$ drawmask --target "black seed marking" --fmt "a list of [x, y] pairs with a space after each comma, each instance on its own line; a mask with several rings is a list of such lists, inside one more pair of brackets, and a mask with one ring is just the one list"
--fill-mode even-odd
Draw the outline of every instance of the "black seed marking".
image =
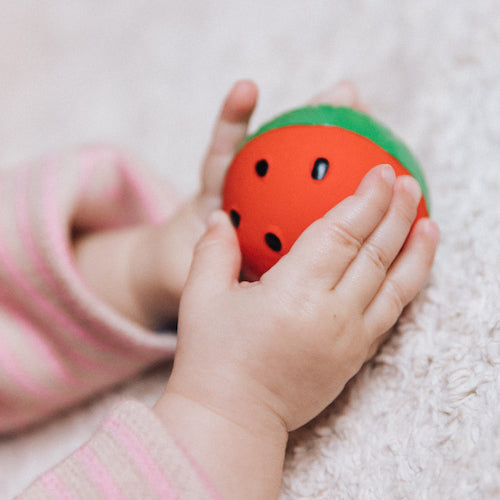
[[273, 251], [277, 252], [281, 251], [282, 247], [282, 245], [280, 239], [273, 233], [266, 233], [265, 238], [266, 243]]
[[235, 228], [238, 228], [240, 223], [241, 218], [239, 213], [237, 211], [233, 210], [231, 210], [229, 215], [232, 223]]
[[262, 159], [257, 162], [255, 166], [256, 171], [258, 175], [258, 176], [263, 177], [266, 175], [268, 170], [269, 166], [268, 162], [264, 159]]
[[313, 179], [318, 180], [322, 180], [325, 176], [326, 175], [329, 168], [329, 163], [327, 159], [323, 158], [318, 158], [315, 162], [312, 171], [312, 175]]

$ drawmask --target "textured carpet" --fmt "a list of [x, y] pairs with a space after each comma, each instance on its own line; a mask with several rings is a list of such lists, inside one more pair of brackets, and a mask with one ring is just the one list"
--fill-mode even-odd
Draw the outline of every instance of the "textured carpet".
[[[282, 491], [282, 499], [500, 499], [500, 79], [500, 5], [497, 0], [406, 1], [402, 0], [288, 1], [127, 0], [79, 1], [0, 0], [0, 165], [4, 167], [52, 149], [89, 141], [112, 142], [128, 147], [168, 177], [184, 195], [195, 190], [199, 166], [220, 101], [236, 78], [253, 78], [261, 87], [261, 98], [253, 125], [300, 103], [340, 78], [355, 80], [374, 115], [395, 130], [414, 150], [425, 169], [432, 196], [433, 214], [442, 229], [442, 241], [429, 285], [405, 312], [389, 342], [349, 385], [340, 398], [305, 428], [294, 433], [290, 441]], [[84, 441], [92, 432], [102, 415], [124, 394], [152, 403], [161, 391], [168, 374], [168, 366], [65, 414], [59, 419], [20, 436], [0, 440], [0, 499], [10, 497]]]

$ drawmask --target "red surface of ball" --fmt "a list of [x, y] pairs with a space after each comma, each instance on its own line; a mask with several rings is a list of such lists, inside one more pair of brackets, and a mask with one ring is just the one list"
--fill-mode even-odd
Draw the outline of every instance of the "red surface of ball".
[[[227, 174], [223, 196], [223, 209], [229, 213], [236, 229], [243, 257], [242, 272], [245, 279], [257, 279], [287, 253], [304, 229], [346, 197], [353, 194], [364, 176], [374, 166], [387, 163], [392, 165], [397, 175], [410, 174], [397, 159], [374, 142], [359, 134], [337, 126], [317, 125], [292, 125], [267, 131], [247, 142], [234, 158]], [[428, 211], [423, 197], [418, 207], [417, 218], [428, 216]]]

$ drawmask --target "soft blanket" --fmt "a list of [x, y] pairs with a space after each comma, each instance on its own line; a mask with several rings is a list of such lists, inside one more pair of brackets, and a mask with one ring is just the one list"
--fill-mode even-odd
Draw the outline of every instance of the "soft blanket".
[[[389, 341], [350, 383], [340, 398], [305, 428], [294, 433], [289, 445], [282, 491], [282, 499], [446, 499], [487, 499], [500, 497], [500, 69], [500, 5], [497, 0], [419, 0], [356, 0], [220, 1], [105, 0], [101, 2], [51, 2], [0, 0], [0, 164], [4, 167], [48, 150], [88, 141], [114, 142], [128, 147], [172, 180], [185, 195], [196, 188], [198, 170], [220, 100], [235, 78], [251, 77], [261, 86], [261, 99], [253, 126], [299, 103], [337, 79], [348, 78], [357, 83], [373, 114], [399, 134], [420, 158], [430, 187], [433, 217], [441, 224], [442, 240], [430, 282], [404, 313]], [[10, 498], [39, 474], [77, 447], [92, 433], [100, 419], [118, 399], [129, 395], [151, 404], [160, 393], [170, 372], [167, 365], [23, 435], [0, 440], [0, 498]]]

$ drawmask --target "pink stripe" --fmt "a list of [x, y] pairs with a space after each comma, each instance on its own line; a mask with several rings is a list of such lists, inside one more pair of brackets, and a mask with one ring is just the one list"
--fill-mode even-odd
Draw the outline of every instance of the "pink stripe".
[[38, 398], [43, 397], [53, 400], [56, 398], [56, 394], [52, 391], [48, 390], [31, 377], [8, 351], [6, 346], [0, 344], [0, 365], [10, 379], [21, 388]]
[[93, 484], [99, 491], [105, 500], [121, 500], [125, 498], [120, 492], [112, 477], [103, 465], [99, 458], [89, 446], [83, 446], [74, 453], [74, 457], [85, 469]]
[[[49, 302], [38, 295], [17, 269], [11, 260], [10, 257], [0, 243], [0, 262], [9, 276], [10, 280], [14, 282], [17, 287], [21, 289], [25, 296], [25, 299], [34, 303], [49, 318], [57, 314], [57, 310]], [[68, 355], [78, 364], [84, 368], [91, 370], [98, 368], [101, 368], [101, 365], [90, 361], [79, 354], [79, 352], [74, 350], [68, 351]]]
[[210, 499], [215, 500], [222, 500], [222, 497], [215, 487], [210, 479], [204, 472], [196, 461], [183, 445], [177, 441], [174, 437], [170, 435], [170, 438], [174, 441], [176, 445], [181, 451], [184, 455], [190, 464], [195, 473], [197, 474], [205, 488], [210, 494]]
[[[60, 265], [64, 264], [73, 270], [73, 260], [68, 248], [65, 234], [59, 229], [65, 225], [60, 222], [60, 210], [55, 201], [56, 184], [55, 179], [56, 175], [54, 164], [49, 162], [44, 165], [44, 183], [42, 197], [42, 205], [46, 223], [46, 229], [50, 237], [51, 249]], [[115, 364], [115, 369], [110, 372], [103, 366], [97, 366], [102, 373], [116, 373], [116, 363], [126, 358], [133, 360], [137, 359], [137, 353], [130, 349], [130, 345], [122, 345], [117, 342], [127, 337], [114, 334], [113, 343], [100, 341], [107, 335], [98, 336], [90, 334], [86, 331], [71, 323], [70, 319], [58, 314], [58, 321], [63, 322], [65, 327], [70, 329], [80, 339], [91, 344], [108, 353]], [[43, 262], [39, 262], [39, 266], [43, 267], [44, 275], [61, 298], [67, 295], [67, 290], [63, 289], [53, 278]], [[88, 314], [86, 321], [96, 327], [91, 329], [103, 328], [102, 322], [92, 321]], [[110, 331], [114, 333], [112, 329], [106, 328], [108, 335]], [[78, 276], [77, 272], [73, 272], [74, 277]]]
[[[55, 322], [59, 322], [60, 326], [78, 338], [86, 340], [89, 338], [88, 334], [72, 322], [71, 319], [56, 307], [35, 289], [19, 270], [5, 248], [2, 243], [6, 238], [0, 238], [0, 261], [10, 280], [15, 283], [15, 288], [19, 288], [23, 293], [25, 300], [30, 301], [44, 314]], [[68, 353], [74, 362], [78, 364], [82, 367], [89, 370], [98, 370], [103, 373], [108, 374], [116, 374], [116, 369], [109, 368], [107, 363], [99, 363], [85, 357], [76, 350], [72, 349]], [[104, 346], [101, 342], [94, 341], [101, 349], [109, 346]]]
[[0, 408], [0, 432], [3, 434], [12, 434], [16, 432], [20, 431], [27, 427], [32, 421], [32, 415], [23, 415], [20, 419], [18, 410], [13, 414], [7, 414], [5, 410]]
[[[26, 186], [28, 183], [27, 175], [29, 174], [29, 170], [24, 170], [18, 179], [16, 194], [16, 210], [17, 220], [21, 236], [25, 244], [25, 250], [30, 260], [36, 271], [43, 279], [45, 283], [49, 284], [59, 297], [64, 297], [68, 293], [57, 283], [38, 253], [33, 237], [33, 232], [30, 223], [28, 192]], [[73, 323], [69, 316], [66, 315], [50, 303], [38, 296], [36, 300], [45, 302], [45, 307], [64, 328], [69, 329], [74, 336], [87, 343], [95, 344], [99, 348], [109, 349], [108, 345], [101, 342], [84, 329]], [[54, 200], [54, 189], [43, 192], [42, 207], [47, 207], [44, 211], [53, 213], [53, 208], [52, 203], [46, 202], [47, 198]], [[60, 254], [64, 254], [65, 260], [69, 260], [69, 256], [65, 246], [60, 244], [60, 239], [55, 239], [51, 242], [56, 248], [56, 252]], [[54, 222], [54, 216], [46, 217], [51, 219], [50, 223], [59, 229], [59, 221]], [[32, 289], [31, 294], [38, 295], [36, 290]], [[53, 226], [50, 232], [54, 233]], [[46, 206], [50, 204], [50, 209]], [[64, 250], [60, 249], [64, 246]]]
[[[162, 222], [168, 214], [172, 212], [181, 201], [179, 196], [172, 187], [165, 182], [164, 197], [161, 206], [148, 190], [146, 183], [143, 178], [143, 173], [149, 176], [148, 170], [134, 167], [131, 160], [121, 151], [109, 146], [99, 145], [91, 145], [82, 149], [79, 153], [84, 159], [85, 162], [97, 164], [107, 161], [119, 167], [122, 175], [127, 181], [129, 187], [131, 187], [137, 199], [145, 210], [150, 223], [155, 223]], [[165, 202], [167, 198], [170, 201], [168, 209]]]
[[[1, 237], [0, 240], [0, 262], [7, 273], [10, 279], [23, 293], [27, 302], [31, 302], [42, 313], [56, 322], [59, 321], [62, 327], [70, 331], [74, 330], [73, 326], [70, 321], [63, 317], [59, 310], [55, 307], [46, 299], [38, 294], [37, 292], [18, 270], [3, 246], [1, 244]], [[105, 364], [100, 364], [88, 359], [83, 356], [76, 350], [68, 350], [68, 354], [72, 360], [84, 368], [91, 370], [99, 369], [103, 372], [108, 372], [112, 373], [112, 370], [108, 370]]]
[[33, 418], [33, 413], [19, 412], [19, 408], [12, 408], [12, 395], [8, 395], [3, 388], [0, 388], [0, 434], [3, 434], [16, 431], [25, 427], [30, 423]]
[[159, 497], [166, 500], [175, 500], [177, 496], [174, 490], [160, 470], [152, 458], [147, 450], [137, 437], [127, 426], [127, 425], [115, 417], [110, 417], [104, 425], [104, 429], [110, 432], [127, 452], [138, 467], [144, 477], [154, 490]]
[[18, 308], [2, 290], [0, 290], [1, 301], [3, 308], [19, 325], [20, 331], [19, 336], [27, 340], [35, 350], [38, 356], [51, 373], [53, 377], [60, 379], [67, 385], [75, 385], [76, 381], [73, 374], [68, 370], [61, 357], [58, 356], [44, 337], [39, 330], [34, 327]]
[[[69, 319], [65, 317], [58, 309], [43, 296], [38, 293], [37, 291], [16, 267], [15, 262], [8, 253], [2, 243], [5, 239], [0, 237], [0, 263], [8, 275], [9, 279], [13, 282], [15, 288], [20, 289], [24, 297], [23, 298], [27, 303], [30, 302], [43, 314], [55, 322], [59, 321], [63, 328], [76, 336], [79, 329], [74, 326]], [[78, 350], [73, 349], [69, 349], [67, 353], [71, 360], [82, 367], [89, 370], [99, 370], [103, 373], [115, 373], [115, 370], [109, 369], [105, 363], [97, 363], [81, 355]]]
[[41, 477], [41, 482], [44, 487], [49, 494], [53, 496], [54, 499], [63, 500], [69, 500], [73, 498], [73, 497], [62, 481], [59, 479], [53, 471], [49, 471]]
[[[47, 163], [44, 169], [45, 173], [44, 177], [45, 181], [43, 192], [42, 204], [44, 208], [43, 212], [46, 217], [46, 227], [51, 245], [51, 249], [58, 258], [54, 259], [62, 266], [64, 265], [73, 272], [72, 278], [81, 282], [81, 277], [74, 269], [73, 259], [67, 248], [65, 235], [59, 230], [62, 225], [59, 221], [60, 211], [55, 203], [54, 196], [56, 171], [53, 163]], [[106, 338], [111, 335], [115, 344], [99, 342], [99, 338], [92, 337], [90, 340], [99, 347], [117, 355], [113, 359], [114, 363], [124, 362], [128, 373], [135, 373], [133, 367], [137, 365], [138, 355], [138, 349], [141, 349], [142, 353], [153, 353], [155, 358], [150, 361], [162, 359], [164, 355], [158, 351], [158, 347], [134, 342], [132, 349], [127, 335], [117, 335], [115, 331], [100, 320], [89, 315], [84, 319], [94, 332], [99, 330], [104, 332], [101, 337]], [[63, 297], [68, 292], [61, 288], [60, 291]], [[53, 286], [58, 287], [57, 282], [53, 280]], [[132, 366], [129, 360], [134, 361]], [[100, 369], [105, 373], [107, 371]]]

